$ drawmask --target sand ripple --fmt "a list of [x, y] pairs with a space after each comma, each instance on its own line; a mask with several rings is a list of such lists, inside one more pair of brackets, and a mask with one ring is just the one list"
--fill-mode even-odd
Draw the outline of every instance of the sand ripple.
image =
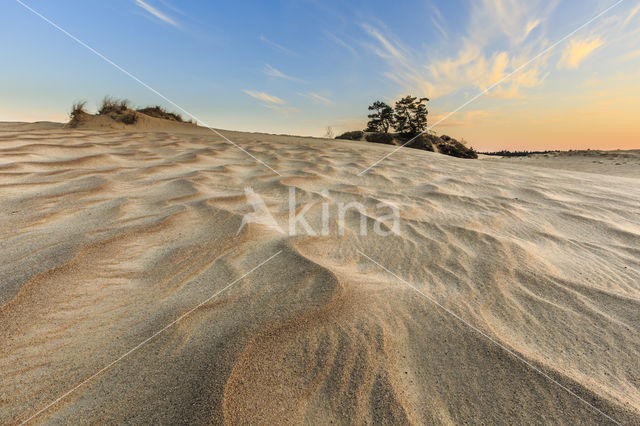
[[[605, 424], [609, 420], [369, 261], [362, 251], [622, 424], [640, 424], [640, 186], [637, 179], [530, 167], [524, 163], [460, 160], [413, 150], [402, 150], [362, 177], [356, 174], [389, 150], [387, 146], [230, 132], [228, 136], [283, 175], [275, 175], [211, 133], [137, 133], [8, 128], [0, 132], [0, 253], [0, 423], [20, 422], [276, 252], [282, 253], [180, 322], [34, 419], [54, 423], [416, 423], [565, 423]], [[245, 214], [252, 211], [243, 192], [250, 185], [286, 229], [289, 188], [295, 188], [299, 205], [316, 202], [305, 216], [319, 232], [324, 201], [334, 213], [338, 203], [358, 202], [371, 209], [381, 202], [399, 206], [400, 230], [384, 238], [373, 233], [373, 214], [366, 221], [367, 235], [360, 235], [360, 217], [347, 213], [344, 236], [331, 221], [329, 235], [286, 235], [252, 222], [236, 235]]]

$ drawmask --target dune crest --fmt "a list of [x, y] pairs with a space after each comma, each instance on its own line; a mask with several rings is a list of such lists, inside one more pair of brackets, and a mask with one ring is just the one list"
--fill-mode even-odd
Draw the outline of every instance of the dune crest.
[[[364, 175], [357, 174], [393, 148], [379, 144], [230, 132], [224, 134], [282, 174], [276, 175], [205, 128], [170, 122], [159, 129], [151, 116], [126, 132], [94, 121], [78, 129], [0, 127], [0, 213], [3, 261], [0, 265], [0, 423], [20, 423], [230, 283], [228, 289], [33, 419], [39, 423], [331, 423], [457, 424], [462, 423], [609, 423], [608, 416], [622, 423], [640, 423], [640, 186], [637, 179], [539, 168], [520, 163], [464, 160], [403, 148]], [[251, 209], [244, 192], [247, 187], [259, 195], [278, 223], [287, 223], [289, 189], [294, 188], [298, 205], [313, 203], [305, 216], [315, 231], [321, 229], [324, 202], [333, 213], [340, 203], [357, 202], [372, 209], [380, 203], [391, 203], [400, 209], [400, 230], [383, 237], [373, 232], [373, 216], [364, 221], [368, 232], [362, 236], [360, 217], [353, 212], [345, 216], [346, 233], [340, 236], [333, 218], [328, 233], [288, 235], [261, 224], [242, 222]], [[598, 412], [370, 261], [370, 257], [606, 414]], [[274, 258], [239, 281], [234, 281], [276, 253]]]
[[132, 110], [127, 110], [128, 113], [135, 117], [135, 123], [126, 123], [121, 121], [115, 120], [110, 115], [100, 115], [84, 114], [82, 118], [76, 122], [71, 121], [65, 125], [65, 127], [86, 130], [105, 130], [110, 129], [117, 130], [140, 131], [159, 131], [188, 132], [193, 130], [197, 127], [195, 124], [186, 122], [179, 122], [151, 116]]

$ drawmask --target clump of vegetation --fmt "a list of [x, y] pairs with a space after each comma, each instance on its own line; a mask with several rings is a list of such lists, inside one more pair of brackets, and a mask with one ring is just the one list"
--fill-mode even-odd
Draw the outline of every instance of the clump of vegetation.
[[69, 126], [74, 127], [84, 118], [89, 114], [86, 111], [86, 101], [78, 101], [72, 105], [71, 113], [69, 113], [70, 119]]
[[148, 116], [159, 118], [172, 121], [180, 122], [184, 122], [183, 117], [179, 114], [167, 111], [166, 109], [160, 106], [156, 105], [156, 106], [137, 109], [137, 111]]
[[119, 100], [108, 96], [103, 99], [102, 105], [98, 111], [98, 115], [120, 114], [128, 110], [129, 108], [129, 100]]
[[431, 152], [434, 152], [434, 144], [437, 144], [438, 137], [434, 135], [430, 134], [420, 134], [417, 136], [411, 137], [401, 136], [401, 140], [404, 140], [402, 144], [410, 148], [419, 149]]
[[336, 139], [355, 140], [362, 140], [364, 133], [363, 131], [350, 131], [342, 134], [336, 137]]
[[[107, 116], [113, 120], [128, 125], [136, 123], [140, 118], [142, 114], [152, 117], [183, 123], [196, 124], [192, 119], [185, 121], [180, 114], [170, 112], [160, 106], [154, 106], [142, 108], [134, 110], [129, 101], [106, 96], [103, 100], [101, 105], [97, 113], [98, 116]], [[76, 127], [81, 120], [91, 116], [86, 110], [86, 102], [83, 101], [74, 103], [70, 114], [70, 119], [69, 126]]]
[[390, 134], [388, 133], [384, 133], [376, 132], [374, 133], [370, 133], [366, 134], [365, 139], [365, 140], [369, 142], [386, 144], [390, 145], [394, 145], [394, 137]]
[[[438, 136], [432, 132], [428, 132], [427, 120], [428, 112], [426, 105], [429, 99], [408, 95], [395, 102], [394, 108], [381, 101], [376, 101], [368, 107], [369, 112], [365, 139], [370, 142], [405, 146], [411, 148], [427, 151], [437, 151], [444, 154], [462, 158], [477, 158], [477, 154], [474, 149], [446, 135]], [[337, 137], [338, 139], [361, 140], [363, 132], [351, 131]], [[396, 133], [390, 133], [391, 128]]]
[[439, 138], [441, 142], [436, 144], [439, 152], [443, 154], [452, 156], [460, 158], [464, 158], [477, 159], [478, 155], [472, 147], [465, 146], [464, 142], [458, 141], [446, 135], [444, 135]]
[[133, 111], [129, 111], [119, 116], [119, 121], [123, 123], [128, 125], [136, 123], [138, 119], [138, 115]]
[[103, 100], [101, 107], [98, 111], [98, 115], [107, 115], [115, 121], [128, 125], [136, 123], [138, 119], [137, 113], [130, 108], [130, 104], [128, 100], [121, 100], [106, 96]]

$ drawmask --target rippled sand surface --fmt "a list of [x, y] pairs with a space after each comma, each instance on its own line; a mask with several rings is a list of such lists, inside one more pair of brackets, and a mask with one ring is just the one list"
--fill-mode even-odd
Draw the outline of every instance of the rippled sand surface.
[[484, 160], [504, 162], [512, 164], [527, 165], [538, 167], [550, 168], [560, 170], [568, 170], [624, 177], [628, 177], [640, 179], [640, 149], [636, 150], [621, 150], [611, 151], [589, 150], [556, 152], [552, 152], [544, 154], [534, 154], [522, 157], [507, 157], [503, 158], [488, 156], [482, 156]]
[[[361, 177], [357, 173], [392, 149], [384, 145], [231, 132], [225, 135], [282, 174], [278, 175], [209, 131], [124, 132], [5, 126], [0, 132], [0, 423], [165, 423], [334, 423], [493, 424], [544, 423], [577, 424], [640, 423], [640, 179], [542, 168], [515, 162], [464, 160], [408, 149], [400, 150]], [[293, 236], [256, 222], [241, 227], [244, 215], [253, 211], [244, 192], [250, 186], [286, 231], [290, 189], [294, 187], [298, 211], [311, 204], [304, 216], [318, 235], [303, 231]], [[380, 202], [399, 207], [399, 229], [384, 237], [373, 231]], [[335, 220], [338, 203], [359, 202], [367, 208], [364, 236], [358, 212], [347, 211], [344, 236], [339, 234]], [[325, 208], [330, 212], [329, 234], [320, 233]]]

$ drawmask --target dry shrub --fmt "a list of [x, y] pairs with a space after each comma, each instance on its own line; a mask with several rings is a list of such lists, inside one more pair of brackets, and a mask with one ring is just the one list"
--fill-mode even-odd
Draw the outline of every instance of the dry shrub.
[[365, 140], [369, 142], [386, 144], [391, 145], [395, 144], [394, 143], [394, 138], [391, 134], [387, 133], [381, 133], [378, 132], [374, 133], [370, 133], [365, 136]]
[[[177, 122], [184, 122], [183, 117], [179, 114], [167, 111], [166, 109], [160, 106], [156, 105], [156, 106], [137, 109], [138, 112], [149, 116]], [[188, 122], [192, 122], [190, 119]]]
[[108, 96], [103, 99], [102, 105], [98, 112], [99, 115], [118, 114], [126, 112], [129, 108], [129, 100], [122, 100], [116, 99]]
[[440, 153], [460, 158], [478, 159], [477, 154], [473, 148], [466, 147], [464, 144], [452, 138], [448, 138], [446, 141], [444, 138], [440, 138], [441, 142], [437, 144]]
[[336, 137], [336, 139], [355, 140], [362, 140], [364, 133], [363, 131], [350, 131], [342, 134]]

